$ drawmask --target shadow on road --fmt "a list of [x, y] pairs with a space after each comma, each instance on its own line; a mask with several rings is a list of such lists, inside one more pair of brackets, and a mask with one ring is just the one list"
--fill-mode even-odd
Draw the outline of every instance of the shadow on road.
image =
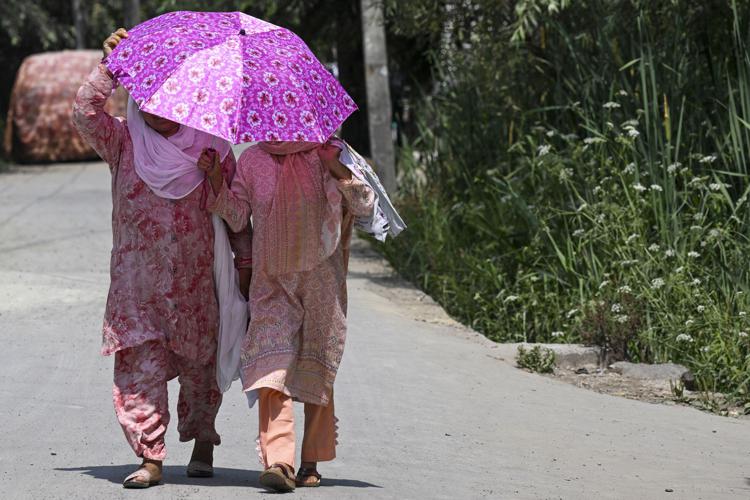
[[[213, 478], [190, 478], [185, 475], [185, 466], [166, 465], [163, 469], [163, 483], [170, 484], [215, 487], [251, 487], [260, 488], [258, 482], [260, 471], [240, 469], [215, 467], [215, 474]], [[76, 472], [121, 485], [124, 478], [135, 469], [135, 464], [125, 465], [91, 466], [84, 467], [56, 468], [57, 471], [70, 472]], [[382, 488], [380, 486], [357, 480], [330, 478], [325, 477], [321, 483], [321, 487], [334, 486], [356, 488]]]

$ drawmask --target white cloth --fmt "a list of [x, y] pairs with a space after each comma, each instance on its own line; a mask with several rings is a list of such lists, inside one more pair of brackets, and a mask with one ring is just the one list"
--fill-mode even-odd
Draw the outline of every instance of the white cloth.
[[387, 234], [394, 238], [407, 227], [390, 200], [386, 191], [376, 174], [364, 158], [346, 142], [334, 137], [332, 143], [341, 149], [339, 161], [351, 171], [353, 175], [370, 186], [375, 195], [376, 199], [372, 213], [367, 216], [355, 217], [355, 227], [371, 235], [380, 242], [386, 241]]
[[219, 388], [222, 392], [226, 392], [234, 380], [239, 379], [240, 369], [240, 362], [242, 343], [247, 330], [248, 316], [248, 304], [240, 292], [239, 283], [239, 275], [235, 267], [226, 227], [222, 219], [215, 213], [212, 217], [214, 232], [214, 278], [220, 318], [217, 352], [216, 375]]

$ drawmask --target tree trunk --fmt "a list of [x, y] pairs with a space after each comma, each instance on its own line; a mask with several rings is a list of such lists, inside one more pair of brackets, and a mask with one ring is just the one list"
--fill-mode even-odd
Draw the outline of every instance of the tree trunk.
[[395, 167], [395, 155], [391, 129], [392, 117], [388, 67], [383, 8], [382, 3], [378, 0], [361, 0], [362, 16], [362, 23], [367, 101], [371, 156], [383, 184], [388, 191], [392, 191], [396, 188]]
[[124, 17], [125, 23], [125, 28], [129, 30], [135, 26], [140, 23], [140, 0], [123, 0]]
[[75, 29], [76, 49], [84, 49], [85, 47], [86, 28], [83, 8], [82, 4], [84, 0], [72, 0], [72, 5]]

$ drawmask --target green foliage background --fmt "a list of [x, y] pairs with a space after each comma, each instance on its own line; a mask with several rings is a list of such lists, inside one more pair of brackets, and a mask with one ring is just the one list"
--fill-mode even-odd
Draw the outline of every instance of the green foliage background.
[[496, 341], [591, 342], [606, 347], [609, 359], [685, 363], [695, 372], [702, 390], [727, 392], [738, 401], [747, 401], [750, 377], [748, 306], [748, 141], [750, 129], [750, 59], [748, 55], [748, 6], [745, 2], [657, 0], [524, 1], [506, 2], [487, 0], [439, 4], [410, 1], [407, 13], [394, 2], [392, 14], [405, 34], [428, 30], [439, 43], [433, 53], [438, 85], [425, 98], [418, 111], [419, 131], [401, 151], [402, 205], [411, 229], [382, 249], [395, 266], [444, 305], [449, 312]]

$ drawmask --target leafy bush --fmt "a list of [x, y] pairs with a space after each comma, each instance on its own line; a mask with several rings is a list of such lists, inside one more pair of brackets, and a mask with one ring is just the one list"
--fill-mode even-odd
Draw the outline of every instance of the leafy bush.
[[505, 31], [477, 30], [469, 50], [458, 50], [442, 60], [438, 88], [419, 109], [420, 131], [401, 152], [402, 208], [410, 229], [382, 250], [392, 263], [442, 304], [449, 313], [496, 341], [557, 342], [588, 341], [605, 347], [610, 359], [686, 363], [704, 391], [725, 391], [738, 400], [750, 400], [749, 290], [750, 216], [747, 152], [750, 144], [750, 55], [746, 48], [748, 11], [723, 4], [710, 13], [691, 2], [589, 2], [568, 5], [562, 13], [535, 19], [524, 43], [512, 43], [513, 23]]
[[553, 372], [555, 360], [555, 354], [553, 350], [549, 348], [543, 347], [537, 345], [528, 350], [522, 346], [518, 346], [517, 359], [517, 365], [521, 368], [527, 369], [534, 372], [543, 373], [549, 373]]

